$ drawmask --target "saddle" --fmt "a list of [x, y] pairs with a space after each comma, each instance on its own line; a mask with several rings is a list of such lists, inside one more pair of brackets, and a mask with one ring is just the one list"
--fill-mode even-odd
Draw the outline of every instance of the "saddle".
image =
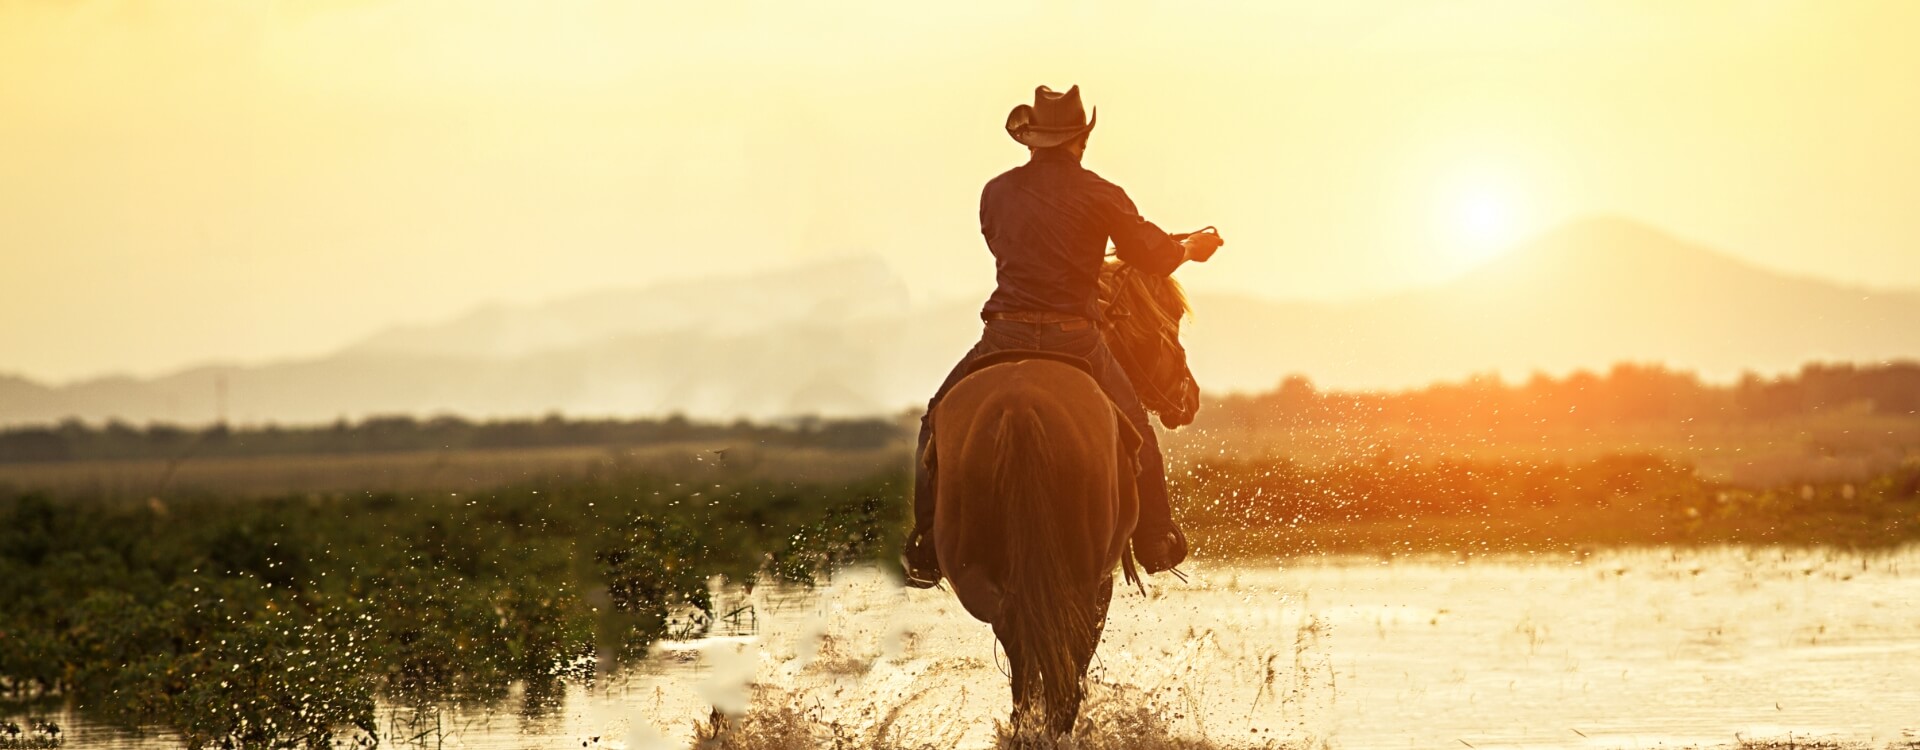
[[1070, 365], [1091, 376], [1095, 376], [1091, 366], [1084, 358], [1053, 351], [1032, 349], [1009, 349], [990, 353], [976, 358], [969, 362], [964, 371], [963, 378], [987, 367], [1005, 363], [1037, 359], [1051, 360]]
[[[962, 379], [994, 365], [1031, 360], [1048, 360], [1070, 365], [1092, 377], [1096, 376], [1090, 363], [1082, 357], [1053, 351], [1032, 349], [1010, 349], [993, 352], [976, 358], [967, 364]], [[1112, 407], [1120, 428], [1120, 447], [1129, 461], [1134, 461], [1143, 438], [1117, 405]]]

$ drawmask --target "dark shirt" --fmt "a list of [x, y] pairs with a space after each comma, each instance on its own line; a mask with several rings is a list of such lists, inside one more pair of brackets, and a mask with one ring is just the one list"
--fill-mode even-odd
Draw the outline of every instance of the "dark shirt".
[[1042, 151], [1026, 164], [997, 176], [984, 187], [981, 200], [981, 231], [996, 260], [998, 286], [981, 313], [1032, 311], [1066, 313], [1097, 319], [1097, 281], [1110, 237], [1120, 259], [1148, 273], [1167, 276], [1184, 260], [1184, 249], [1166, 233], [1143, 218], [1122, 189], [1086, 169], [1068, 155]]

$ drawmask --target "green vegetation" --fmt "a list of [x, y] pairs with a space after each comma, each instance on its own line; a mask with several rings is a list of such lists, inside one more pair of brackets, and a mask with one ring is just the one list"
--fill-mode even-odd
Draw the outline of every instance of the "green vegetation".
[[630, 475], [525, 484], [470, 496], [289, 498], [240, 502], [208, 497], [136, 504], [25, 493], [0, 498], [0, 691], [20, 705], [65, 699], [95, 717], [128, 725], [168, 727], [191, 746], [320, 747], [338, 739], [375, 739], [374, 699], [416, 704], [503, 698], [509, 685], [523, 683], [529, 696], [554, 694], [545, 687], [595, 670], [602, 657], [632, 658], [658, 637], [700, 634], [724, 616], [709, 593], [710, 578], [747, 586], [764, 577], [804, 586], [839, 565], [876, 559], [902, 521], [900, 470], [848, 484], [812, 486], [752, 481], [694, 484]]
[[1287, 460], [1202, 459], [1174, 472], [1176, 498], [1191, 498], [1179, 513], [1200, 550], [1219, 556], [1413, 552], [1516, 553], [1572, 550], [1600, 546], [1726, 544], [1881, 547], [1920, 541], [1920, 465], [1910, 464], [1865, 482], [1809, 483], [1754, 489], [1702, 479], [1690, 466], [1657, 456], [1624, 454], [1568, 463], [1505, 459], [1407, 460], [1382, 452], [1367, 460], [1335, 465], [1306, 465]]
[[[376, 738], [375, 700], [407, 705], [499, 700], [517, 683], [534, 704], [561, 683], [641, 655], [656, 638], [700, 635], [731, 615], [723, 592], [763, 581], [806, 586], [840, 565], [889, 560], [907, 515], [905, 465], [853, 482], [795, 484], [739, 475], [604, 474], [517, 484], [489, 492], [407, 497], [371, 494], [236, 500], [210, 496], [139, 502], [16, 492], [0, 498], [0, 689], [18, 706], [65, 700], [99, 720], [172, 729], [193, 746], [322, 746], [337, 740]], [[1414, 462], [1379, 454], [1366, 461], [1319, 467], [1278, 460], [1212, 459], [1176, 467], [1176, 497], [1190, 498], [1181, 512], [1201, 556], [1457, 551], [1464, 554], [1567, 550], [1599, 545], [1722, 543], [1884, 546], [1920, 539], [1920, 467], [1911, 466], [1867, 482], [1744, 489], [1699, 479], [1687, 466], [1656, 457], [1625, 455], [1572, 463], [1449, 459]]]

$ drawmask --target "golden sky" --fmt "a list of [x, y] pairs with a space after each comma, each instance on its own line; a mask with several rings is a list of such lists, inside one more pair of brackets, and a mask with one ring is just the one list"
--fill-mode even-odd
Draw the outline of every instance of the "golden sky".
[[1638, 1], [858, 3], [674, 3], [434, 0], [0, 2], [0, 372], [60, 380], [118, 370], [146, 374], [207, 360], [256, 361], [326, 352], [393, 323], [439, 320], [486, 302], [532, 302], [589, 290], [858, 255], [882, 256], [924, 300], [982, 295], [992, 276], [975, 215], [980, 184], [1025, 157], [1000, 129], [1007, 110], [1040, 83], [1080, 86], [1101, 115], [1086, 163], [1128, 189], [1146, 215], [1172, 230], [1218, 224], [1231, 242], [1213, 264], [1181, 272], [1191, 287], [1332, 300], [1437, 282], [1566, 219], [1596, 213], [1628, 215], [1773, 268], [1875, 287], [1920, 287], [1920, 3]]

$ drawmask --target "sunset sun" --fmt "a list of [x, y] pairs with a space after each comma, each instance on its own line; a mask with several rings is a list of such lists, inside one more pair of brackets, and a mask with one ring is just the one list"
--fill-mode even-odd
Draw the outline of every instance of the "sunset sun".
[[1521, 207], [1517, 192], [1507, 181], [1477, 177], [1450, 185], [1441, 193], [1436, 217], [1440, 236], [1444, 239], [1446, 252], [1458, 260], [1469, 262], [1486, 259], [1505, 250], [1518, 240], [1521, 227]]

